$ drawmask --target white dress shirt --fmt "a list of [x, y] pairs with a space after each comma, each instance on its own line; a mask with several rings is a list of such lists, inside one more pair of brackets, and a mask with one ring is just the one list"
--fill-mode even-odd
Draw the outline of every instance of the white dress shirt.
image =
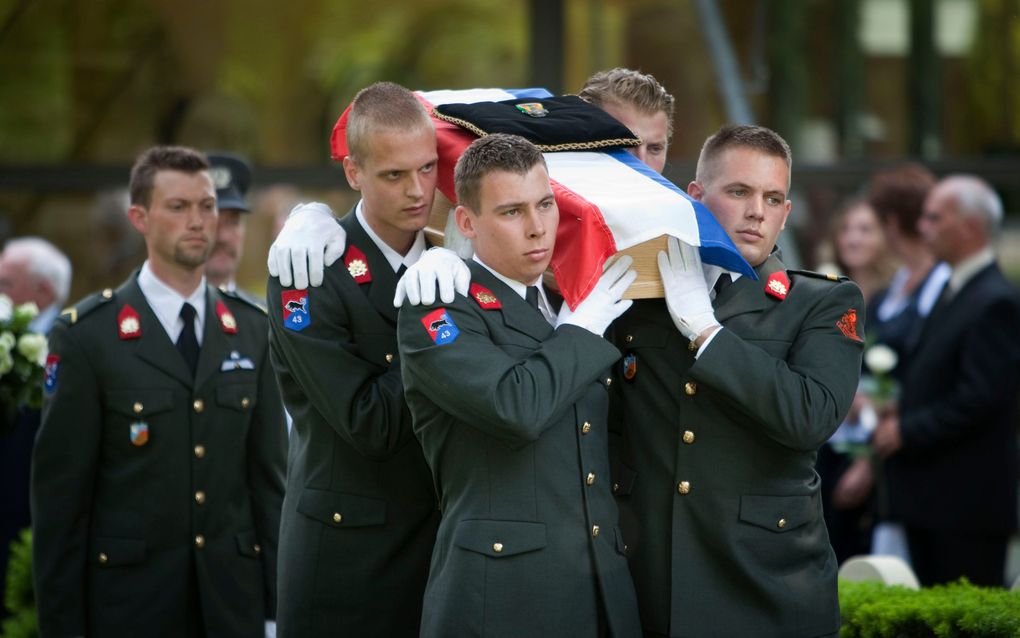
[[406, 255], [402, 256], [382, 240], [374, 231], [366, 220], [363, 211], [363, 203], [359, 201], [355, 209], [355, 214], [359, 223], [392, 267], [394, 272], [398, 272], [402, 265], [409, 267], [416, 263], [426, 249], [426, 245], [424, 231], [418, 230], [414, 242]]
[[158, 278], [151, 269], [148, 260], [146, 260], [138, 277], [138, 285], [147, 301], [162, 325], [171, 342], [176, 343], [184, 327], [184, 322], [179, 313], [185, 302], [189, 303], [196, 309], [195, 332], [199, 345], [202, 345], [204, 320], [206, 312], [206, 279], [204, 275], [199, 285], [189, 296], [185, 298]]
[[[537, 287], [539, 293], [538, 298], [538, 309], [548, 323], [555, 326], [557, 314], [553, 311], [542, 284], [542, 277], [540, 276], [530, 285]], [[527, 289], [529, 285], [507, 277], [496, 271], [483, 262], [476, 254], [472, 259], [485, 268], [497, 278], [508, 286], [523, 299], [526, 300]]]

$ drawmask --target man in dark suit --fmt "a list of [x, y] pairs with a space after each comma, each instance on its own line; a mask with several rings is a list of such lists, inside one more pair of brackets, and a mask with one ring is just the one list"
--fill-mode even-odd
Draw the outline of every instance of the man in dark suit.
[[613, 325], [613, 339], [625, 355], [616, 370], [616, 413], [622, 429], [619, 471], [613, 476], [644, 628], [648, 636], [748, 636], [781, 638], [834, 635], [840, 630], [835, 561], [823, 521], [818, 477], [813, 468], [817, 450], [837, 427], [849, 407], [858, 382], [862, 344], [857, 318], [864, 314], [860, 289], [846, 280], [786, 269], [774, 247], [789, 213], [790, 150], [782, 138], [765, 127], [728, 125], [706, 140], [688, 193], [709, 208], [759, 277], [756, 281], [701, 264], [696, 250], [671, 241], [669, 253], [658, 256], [666, 294], [665, 300], [641, 300]]
[[553, 251], [559, 215], [541, 151], [521, 137], [493, 134], [475, 141], [461, 156], [455, 170], [458, 229], [475, 244], [470, 297], [459, 296], [449, 306], [403, 306], [398, 333], [408, 403], [438, 490], [443, 514], [432, 562], [422, 621], [422, 636], [640, 636], [637, 608], [610, 486], [607, 446], [608, 367], [620, 353], [600, 335], [631, 302], [619, 300], [637, 273], [627, 272], [629, 258], [611, 266], [592, 293], [573, 312], [565, 306], [558, 319], [540, 282]]
[[53, 330], [45, 384], [46, 399], [32, 467], [33, 562], [41, 636], [232, 636], [254, 638], [271, 631], [276, 599], [275, 570], [286, 439], [282, 408], [269, 364], [264, 314], [257, 308], [207, 285], [203, 274], [216, 226], [216, 200], [205, 157], [191, 149], [155, 146], [140, 157], [132, 171], [130, 221], [145, 238], [149, 256], [140, 271], [119, 288], [89, 297], [63, 313]]
[[431, 477], [419, 444], [412, 433], [396, 344], [397, 310], [391, 305], [399, 270], [414, 263], [426, 248], [424, 233], [435, 189], [437, 155], [435, 133], [429, 116], [411, 92], [392, 83], [379, 83], [362, 90], [355, 98], [346, 127], [349, 152], [343, 163], [348, 182], [363, 198], [341, 222], [348, 242], [342, 259], [326, 269], [322, 288], [292, 289], [271, 277], [268, 288], [272, 358], [287, 408], [293, 418], [287, 489], [281, 531], [279, 633], [280, 637], [329, 635], [417, 637], [428, 566], [439, 518]]
[[874, 433], [874, 449], [887, 458], [891, 513], [905, 523], [912, 564], [922, 585], [949, 582], [965, 575], [975, 585], [1003, 586], [1008, 539], [1017, 526], [1017, 399], [1020, 388], [1020, 296], [999, 270], [992, 245], [1002, 221], [1002, 203], [990, 185], [973, 176], [951, 176], [940, 181], [928, 196], [918, 226], [925, 244], [953, 269], [946, 287], [926, 320], [904, 376], [898, 414], [886, 416]]

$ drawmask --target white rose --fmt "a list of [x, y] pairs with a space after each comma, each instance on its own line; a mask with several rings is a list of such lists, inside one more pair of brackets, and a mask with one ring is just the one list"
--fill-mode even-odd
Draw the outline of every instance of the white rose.
[[0, 336], [0, 350], [8, 352], [14, 347], [16, 343], [16, 339], [13, 333], [9, 331], [4, 331]]
[[27, 321], [30, 321], [38, 315], [39, 309], [35, 302], [30, 301], [19, 305], [14, 309], [14, 316]]
[[864, 355], [865, 362], [869, 369], [875, 374], [881, 375], [888, 374], [891, 370], [895, 368], [898, 362], [898, 357], [895, 351], [883, 344], [876, 344], [868, 349]]
[[11, 371], [13, 367], [13, 358], [9, 351], [0, 350], [0, 377]]
[[17, 348], [18, 352], [24, 356], [27, 360], [32, 361], [41, 367], [44, 366], [48, 353], [48, 343], [46, 337], [40, 334], [32, 333], [25, 333], [18, 339]]
[[10, 298], [4, 294], [0, 294], [0, 322], [9, 322], [13, 313], [13, 304]]

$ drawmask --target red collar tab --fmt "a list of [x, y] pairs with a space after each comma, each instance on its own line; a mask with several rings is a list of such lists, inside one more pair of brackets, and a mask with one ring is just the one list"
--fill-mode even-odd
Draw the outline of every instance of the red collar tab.
[[473, 298], [482, 308], [488, 310], [501, 309], [502, 305], [499, 299], [488, 289], [476, 283], [472, 283], [469, 289], [469, 296]]
[[131, 306], [126, 304], [122, 308], [117, 316], [118, 335], [120, 339], [124, 340], [141, 338], [142, 333], [139, 313]]
[[856, 310], [851, 308], [846, 311], [843, 316], [835, 323], [844, 336], [854, 341], [863, 342], [862, 338], [857, 333], [857, 314]]
[[234, 316], [222, 300], [217, 300], [216, 307], [216, 313], [219, 319], [221, 327], [224, 333], [229, 334], [236, 334], [238, 331], [238, 327], [237, 322]]
[[359, 284], [372, 282], [372, 277], [368, 265], [368, 261], [366, 255], [354, 245], [350, 245], [345, 255], [344, 262], [350, 275], [351, 275], [355, 282]]
[[773, 273], [767, 278], [765, 288], [766, 294], [775, 297], [781, 301], [785, 299], [789, 292], [791, 285], [790, 280], [785, 271], [778, 271]]

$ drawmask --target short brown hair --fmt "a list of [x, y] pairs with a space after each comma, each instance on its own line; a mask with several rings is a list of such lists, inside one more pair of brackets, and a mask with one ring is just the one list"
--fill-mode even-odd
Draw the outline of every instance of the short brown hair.
[[783, 159], [788, 168], [792, 168], [792, 153], [788, 144], [778, 133], [765, 127], [754, 125], [731, 125], [723, 126], [714, 134], [707, 139], [703, 146], [698, 159], [696, 171], [696, 180], [703, 183], [708, 180], [709, 164], [713, 163], [724, 150], [736, 147], [744, 147], [756, 150], [765, 154]]
[[524, 175], [537, 165], [547, 166], [545, 160], [541, 152], [534, 144], [522, 137], [508, 134], [491, 134], [475, 140], [463, 153], [455, 165], [454, 178], [458, 203], [479, 214], [481, 181], [487, 174], [497, 171], [507, 172], [519, 175]]
[[378, 82], [367, 87], [358, 92], [353, 101], [346, 126], [346, 138], [350, 156], [355, 162], [362, 162], [367, 159], [369, 146], [368, 139], [371, 133], [378, 130], [405, 131], [423, 127], [433, 127], [431, 119], [423, 105], [410, 90], [391, 82]]
[[909, 237], [919, 237], [918, 222], [922, 214], [925, 200], [936, 181], [934, 175], [922, 165], [914, 163], [909, 163], [878, 172], [871, 178], [867, 196], [868, 201], [884, 224], [892, 220], [903, 235]]
[[634, 107], [641, 112], [650, 115], [662, 112], [667, 116], [667, 140], [672, 140], [675, 99], [652, 75], [629, 69], [617, 67], [606, 71], [600, 71], [588, 78], [579, 93], [579, 97], [602, 109], [607, 103]]
[[129, 184], [130, 204], [135, 205], [140, 205], [147, 208], [151, 203], [151, 199], [155, 176], [160, 171], [172, 170], [191, 174], [209, 170], [210, 165], [206, 156], [202, 153], [192, 148], [180, 146], [155, 146], [145, 151], [136, 161], [132, 169]]

